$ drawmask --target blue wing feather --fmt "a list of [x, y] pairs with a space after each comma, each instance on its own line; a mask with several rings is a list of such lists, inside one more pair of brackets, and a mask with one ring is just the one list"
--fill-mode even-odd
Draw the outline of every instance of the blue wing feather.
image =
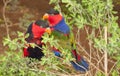
[[87, 62], [83, 59], [82, 58], [80, 63], [78, 63], [71, 61], [71, 63], [75, 70], [85, 72], [87, 71], [89, 66]]
[[[87, 71], [89, 66], [87, 62], [82, 58], [81, 59], [79, 62], [75, 62], [71, 61], [70, 62], [74, 68], [75, 70], [85, 72]], [[60, 52], [58, 51], [53, 50], [53, 51], [55, 55], [56, 56], [61, 57]]]

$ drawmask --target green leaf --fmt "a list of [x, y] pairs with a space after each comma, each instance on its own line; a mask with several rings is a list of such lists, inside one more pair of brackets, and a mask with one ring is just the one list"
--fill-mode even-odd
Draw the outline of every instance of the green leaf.
[[98, 71], [96, 76], [106, 76], [104, 74]]
[[24, 33], [17, 31], [18, 37], [24, 36]]
[[113, 69], [112, 76], [119, 76], [119, 75], [118, 71], [114, 70]]
[[69, 0], [62, 0], [62, 3], [69, 3], [71, 1]]

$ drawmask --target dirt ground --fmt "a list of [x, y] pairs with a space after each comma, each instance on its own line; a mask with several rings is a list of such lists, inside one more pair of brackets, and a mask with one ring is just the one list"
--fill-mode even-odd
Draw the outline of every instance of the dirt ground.
[[[50, 6], [49, 4], [49, 0], [41, 0], [43, 1], [39, 0], [19, 0], [19, 2], [18, 6], [22, 6], [22, 9], [10, 11], [6, 11], [6, 18], [7, 16], [10, 20], [11, 21], [14, 23], [18, 23], [19, 18], [23, 16], [24, 13], [29, 13], [35, 15], [34, 20], [36, 20], [40, 19], [45, 12], [53, 6]], [[3, 45], [2, 41], [5, 36], [6, 38], [6, 29], [4, 25], [0, 24], [0, 53], [3, 53], [5, 48], [4, 46], [3, 48]], [[24, 33], [24, 31], [17, 26], [15, 25], [11, 25], [13, 26], [9, 26], [9, 32], [23, 31]], [[0, 0], [0, 19], [3, 19], [2, 11], [3, 9], [3, 2], [4, 1]]]

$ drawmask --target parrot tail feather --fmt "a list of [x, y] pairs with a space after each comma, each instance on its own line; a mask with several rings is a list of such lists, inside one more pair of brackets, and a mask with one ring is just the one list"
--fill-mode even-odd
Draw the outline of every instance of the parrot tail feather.
[[84, 66], [77, 63], [73, 61], [70, 61], [75, 70], [83, 72], [86, 72], [88, 70], [88, 66], [87, 68]]

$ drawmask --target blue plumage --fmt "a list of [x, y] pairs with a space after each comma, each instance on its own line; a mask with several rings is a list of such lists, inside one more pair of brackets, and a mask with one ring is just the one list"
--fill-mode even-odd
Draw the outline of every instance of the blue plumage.
[[79, 63], [77, 62], [70, 61], [70, 62], [74, 68], [75, 70], [85, 72], [87, 71], [89, 66], [87, 62], [82, 58], [81, 57], [81, 61]]
[[[86, 72], [87, 71], [89, 66], [87, 62], [82, 58], [81, 59], [79, 62], [70, 61], [71, 65], [73, 66], [75, 70], [83, 72]], [[60, 52], [58, 51], [53, 50], [53, 51], [55, 55], [56, 56], [61, 57], [60, 54]]]
[[53, 51], [55, 55], [56, 56], [60, 57], [60, 52], [58, 51], [53, 50]]
[[66, 23], [65, 22], [64, 17], [55, 27], [54, 25], [54, 29], [64, 34], [69, 34], [70, 33], [70, 29]]

